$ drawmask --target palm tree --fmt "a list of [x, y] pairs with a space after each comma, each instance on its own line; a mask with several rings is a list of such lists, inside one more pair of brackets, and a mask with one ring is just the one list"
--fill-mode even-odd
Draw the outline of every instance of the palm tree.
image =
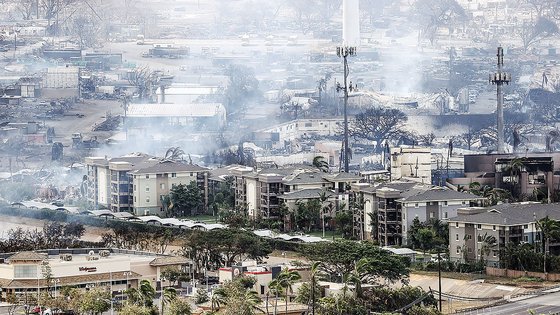
[[326, 162], [323, 156], [317, 156], [313, 158], [313, 160], [312, 165], [317, 168], [321, 171], [327, 173], [329, 170], [329, 166], [328, 162]]
[[324, 203], [328, 200], [329, 196], [328, 192], [325, 190], [319, 193], [319, 199], [321, 203], [322, 208], [321, 209], [322, 233], [322, 237], [325, 238], [325, 210], [328, 210], [328, 205], [327, 205]]
[[171, 287], [168, 287], [164, 289], [162, 293], [162, 302], [161, 313], [164, 314], [164, 306], [165, 304], [169, 304], [177, 298], [177, 294], [176, 289]]
[[274, 279], [269, 283], [269, 290], [275, 295], [274, 312], [273, 314], [276, 315], [277, 313], [278, 299], [283, 289], [280, 282], [279, 278], [278, 277]]
[[155, 297], [156, 292], [150, 281], [146, 279], [145, 279], [140, 282], [139, 290], [138, 288], [141, 301], [144, 306], [151, 306], [153, 305], [153, 301]]
[[512, 196], [515, 192], [516, 184], [519, 180], [520, 173], [524, 165], [524, 161], [525, 159], [524, 157], [520, 158], [515, 158], [511, 159], [508, 165], [508, 168], [510, 172], [510, 181], [512, 184], [512, 188], [511, 190]]
[[486, 233], [482, 236], [481, 240], [480, 251], [481, 258], [481, 263], [484, 264], [484, 257], [489, 255], [491, 253], [492, 249], [496, 247], [497, 246], [497, 242], [496, 238], [492, 235], [488, 235], [488, 233]]
[[550, 240], [553, 239], [558, 238], [560, 234], [560, 224], [558, 221], [551, 219], [547, 216], [541, 219], [536, 222], [537, 229], [541, 231], [542, 238], [543, 242], [543, 270], [546, 275], [547, 269], [546, 264], [549, 251]]
[[277, 284], [279, 287], [285, 289], [285, 307], [286, 315], [288, 312], [288, 306], [289, 294], [292, 290], [292, 285], [297, 281], [301, 279], [301, 275], [296, 271], [290, 271], [289, 269], [285, 268], [285, 269], [281, 271], [278, 275], [276, 279], [278, 283]]
[[310, 297], [311, 301], [307, 301], [309, 306], [309, 302], [311, 302], [312, 314], [314, 315], [315, 313], [315, 309], [316, 305], [315, 296], [316, 296], [315, 289], [317, 287], [318, 281], [322, 276], [323, 274], [320, 268], [321, 266], [321, 262], [317, 261], [318, 262], [314, 262], [311, 266], [310, 273], [310, 285], [311, 293]]
[[183, 155], [186, 153], [179, 147], [170, 147], [166, 152], [164, 158], [165, 160], [169, 160], [174, 161], [183, 160]]

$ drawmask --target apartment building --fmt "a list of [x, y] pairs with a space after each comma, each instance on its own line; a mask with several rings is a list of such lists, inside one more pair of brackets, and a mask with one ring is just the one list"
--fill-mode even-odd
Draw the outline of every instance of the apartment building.
[[415, 218], [419, 218], [420, 222], [425, 222], [431, 219], [437, 219], [446, 222], [448, 218], [456, 216], [457, 210], [461, 207], [476, 205], [482, 202], [485, 198], [466, 193], [457, 192], [449, 189], [407, 181], [396, 181], [375, 186], [359, 187], [357, 190], [364, 202], [363, 225], [364, 239], [377, 239], [381, 246], [402, 245], [407, 245], [407, 234]]
[[[540, 246], [541, 238], [536, 222], [546, 216], [555, 220], [560, 220], [560, 209], [559, 204], [525, 203], [518, 203], [514, 204], [505, 204], [484, 208], [469, 208], [459, 209], [457, 216], [449, 219], [449, 252], [451, 261], [475, 261], [481, 259], [481, 250], [486, 236], [494, 236], [496, 243], [488, 254], [484, 253], [484, 259], [491, 266], [499, 266], [499, 251], [509, 243], [519, 244], [524, 243]], [[551, 252], [558, 250], [558, 244], [551, 244]]]
[[325, 174], [312, 167], [300, 166], [302, 167], [264, 169], [255, 172], [252, 168], [240, 167], [232, 169], [231, 173], [235, 178], [235, 198], [237, 207], [246, 207], [250, 218], [278, 218], [280, 203], [285, 202], [292, 211], [295, 206], [287, 200], [294, 200], [293, 196], [306, 196], [301, 200], [316, 199], [320, 198], [317, 191], [326, 191], [337, 196], [336, 201], [343, 203], [348, 207], [350, 191], [350, 185], [359, 181], [361, 177], [354, 175], [340, 173], [336, 174]]
[[135, 215], [145, 215], [156, 214], [160, 216], [165, 215], [161, 201], [161, 197], [168, 195], [173, 187], [180, 184], [187, 185], [195, 181], [198, 187], [203, 191], [204, 209], [196, 209], [201, 210], [207, 209], [208, 205], [208, 169], [195, 165], [166, 160], [162, 160], [155, 164], [130, 171], [130, 175], [132, 179], [133, 210]]
[[145, 154], [132, 154], [116, 158], [98, 157], [88, 157], [84, 160], [87, 166], [88, 186], [88, 204], [94, 209], [107, 208], [114, 212], [131, 212], [137, 215], [154, 214], [163, 215], [163, 209], [160, 196], [169, 194], [171, 187], [178, 184], [188, 184], [195, 180], [199, 187], [204, 193], [204, 209], [208, 204], [208, 170], [199, 166], [173, 161], [165, 160]]

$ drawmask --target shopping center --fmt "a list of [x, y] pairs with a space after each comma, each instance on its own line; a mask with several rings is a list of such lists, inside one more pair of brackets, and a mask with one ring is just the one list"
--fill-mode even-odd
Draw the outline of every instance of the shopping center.
[[89, 249], [63, 249], [0, 254], [0, 286], [2, 290], [2, 300], [5, 300], [6, 296], [13, 293], [20, 299], [24, 299], [28, 294], [37, 294], [38, 290], [43, 291], [48, 289], [58, 291], [64, 286], [69, 286], [86, 289], [98, 286], [108, 287], [114, 294], [119, 294], [129, 287], [137, 287], [139, 282], [144, 279], [150, 280], [155, 287], [160, 287], [162, 279], [161, 272], [165, 267], [175, 267], [189, 273], [191, 264], [189, 260], [183, 257], [169, 256], [143, 252], [113, 249], [87, 248]]

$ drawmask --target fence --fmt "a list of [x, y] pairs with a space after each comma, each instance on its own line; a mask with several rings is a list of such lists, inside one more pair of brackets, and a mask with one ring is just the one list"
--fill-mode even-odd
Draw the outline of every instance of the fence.
[[534, 272], [514, 270], [489, 267], [486, 267], [486, 274], [492, 276], [496, 276], [512, 278], [527, 277], [541, 278], [541, 279], [549, 281], [560, 281], [560, 274], [556, 273], [550, 273]]

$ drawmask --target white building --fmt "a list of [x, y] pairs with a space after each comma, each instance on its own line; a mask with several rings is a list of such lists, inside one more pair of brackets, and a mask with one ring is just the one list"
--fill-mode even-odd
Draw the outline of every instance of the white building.
[[431, 149], [427, 148], [413, 147], [415, 148], [399, 147], [397, 148], [391, 148], [390, 167], [391, 165], [391, 179], [394, 180], [406, 179], [427, 184], [431, 184]]
[[[57, 291], [64, 286], [71, 286], [83, 289], [96, 286], [108, 287], [115, 295], [130, 287], [137, 287], [140, 280], [146, 279], [155, 284], [161, 280], [160, 274], [162, 269], [166, 267], [177, 267], [188, 273], [191, 263], [184, 257], [160, 256], [149, 253], [132, 252], [113, 249], [62, 249], [47, 251], [0, 254], [0, 278], [0, 283], [2, 287], [2, 301], [9, 294], [15, 294], [17, 298], [24, 300], [26, 294], [37, 296], [37, 290], [46, 291], [48, 287]], [[51, 266], [51, 283], [47, 283], [43, 270], [46, 265]]]

